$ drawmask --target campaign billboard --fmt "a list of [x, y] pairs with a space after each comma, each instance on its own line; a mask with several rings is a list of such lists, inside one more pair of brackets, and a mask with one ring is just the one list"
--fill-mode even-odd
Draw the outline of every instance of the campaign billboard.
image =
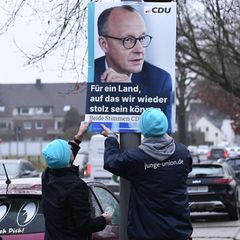
[[88, 6], [88, 76], [85, 121], [92, 120], [91, 131], [96, 132], [100, 132], [101, 128], [100, 124], [103, 123], [114, 132], [139, 132], [139, 118], [144, 109], [151, 107], [159, 108], [166, 114], [169, 124], [168, 133], [174, 132], [175, 118], [175, 59], [176, 37], [176, 2], [162, 3], [124, 2], [116, 3], [90, 2]]

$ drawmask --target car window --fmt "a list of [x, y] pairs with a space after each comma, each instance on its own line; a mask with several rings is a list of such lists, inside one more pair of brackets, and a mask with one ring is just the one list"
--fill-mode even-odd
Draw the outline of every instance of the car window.
[[235, 169], [236, 162], [233, 160], [229, 160], [227, 161], [228, 163], [229, 164]]
[[[6, 170], [9, 176], [10, 175], [16, 175], [18, 172], [18, 165], [15, 163], [4, 163]], [[0, 165], [0, 174], [1, 176], [5, 176], [5, 173], [4, 168], [2, 162]]]
[[240, 159], [236, 159], [234, 160], [228, 160], [228, 163], [232, 166], [234, 170], [240, 170]]
[[227, 174], [230, 176], [235, 176], [235, 174], [231, 165], [227, 164], [225, 169], [226, 169]]
[[224, 156], [224, 149], [213, 149], [211, 150], [212, 156], [212, 157], [219, 158], [223, 156]]
[[93, 186], [93, 190], [97, 197], [100, 203], [102, 208], [103, 208], [103, 211], [107, 211], [112, 213], [116, 208], [118, 204], [118, 202], [111, 193], [107, 190], [103, 188], [95, 186], [94, 188]]
[[209, 176], [219, 176], [224, 174], [223, 170], [221, 166], [193, 166], [192, 170], [189, 174], [190, 177], [202, 174]]
[[30, 162], [22, 162], [21, 166], [21, 170], [22, 172], [29, 171], [34, 171], [34, 169]]
[[91, 207], [91, 216], [94, 218], [101, 215], [103, 213], [98, 202], [97, 201], [94, 195], [90, 190], [89, 193], [89, 199]]
[[1, 235], [9, 235], [18, 233], [22, 234], [31, 233], [35, 233], [44, 232], [44, 217], [42, 211], [41, 202], [41, 198], [28, 198], [12, 197], [0, 196], [0, 231]]
[[113, 219], [112, 220], [112, 224], [119, 224], [119, 204], [117, 200], [113, 195], [113, 194], [106, 189], [101, 187], [95, 186], [92, 189], [98, 200], [104, 212], [108, 212], [112, 214]]
[[32, 171], [34, 171], [35, 170], [32, 164], [30, 163], [32, 162], [25, 162], [24, 165], [25, 170]]

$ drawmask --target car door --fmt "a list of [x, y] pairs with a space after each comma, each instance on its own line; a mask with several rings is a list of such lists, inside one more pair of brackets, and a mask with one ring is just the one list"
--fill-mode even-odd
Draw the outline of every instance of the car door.
[[118, 240], [119, 238], [119, 203], [116, 197], [107, 189], [101, 186], [94, 185], [90, 187], [90, 200], [92, 208], [92, 217], [96, 217], [101, 215], [104, 212], [108, 212], [113, 214], [113, 219], [111, 224], [107, 225], [105, 229], [102, 231], [92, 234], [92, 240], [111, 240]]
[[240, 208], [240, 180], [236, 175], [233, 168], [229, 163], [228, 165], [227, 170], [230, 176], [232, 176], [236, 182], [236, 192], [237, 200], [236, 198], [238, 208]]

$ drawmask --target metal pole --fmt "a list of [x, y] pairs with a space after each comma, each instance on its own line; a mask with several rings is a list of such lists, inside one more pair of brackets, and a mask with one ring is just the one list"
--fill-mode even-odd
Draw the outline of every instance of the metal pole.
[[[120, 178], [120, 240], [128, 240], [127, 231], [128, 214], [129, 200], [130, 195], [131, 185], [129, 181], [123, 178]], [[141, 142], [141, 134], [135, 133], [129, 134], [131, 133], [120, 133], [120, 142], [121, 150], [125, 150], [139, 146]]]
[[[130, 182], [123, 178], [120, 178], [120, 240], [128, 240], [127, 232], [128, 214], [130, 191], [131, 187]], [[137, 147], [141, 142], [141, 134], [135, 133], [120, 133], [120, 144], [121, 150], [126, 150], [130, 148]], [[143, 0], [133, 0], [135, 1], [129, 0], [121, 0], [122, 2], [126, 1], [135, 2], [143, 2]]]

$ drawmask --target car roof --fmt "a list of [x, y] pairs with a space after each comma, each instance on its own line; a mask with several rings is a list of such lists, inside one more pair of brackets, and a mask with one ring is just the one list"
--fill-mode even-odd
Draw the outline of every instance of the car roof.
[[[6, 183], [6, 180], [0, 180], [0, 195], [12, 194], [19, 195], [23, 195], [27, 194], [34, 195], [41, 195], [42, 193], [41, 177], [34, 177], [32, 178], [21, 178], [11, 179], [11, 183], [9, 184]], [[90, 178], [83, 178], [81, 179], [87, 183], [87, 185], [92, 185], [96, 184], [101, 186], [106, 187], [103, 183], [97, 182]]]
[[226, 161], [229, 160], [236, 160], [240, 159], [240, 156], [233, 156], [229, 157], [225, 159]]
[[225, 160], [225, 162], [231, 160], [239, 160], [240, 158], [240, 156], [232, 156], [230, 157], [217, 159], [219, 160], [216, 161], [220, 162], [224, 162]]
[[209, 150], [216, 150], [214, 149], [219, 150], [217, 149], [222, 150], [226, 150], [227, 148], [223, 146], [213, 146], [209, 148], [211, 149]]
[[31, 162], [29, 160], [23, 159], [0, 159], [0, 164], [5, 163], [14, 163], [27, 162]]
[[192, 166], [198, 166], [211, 165], [215, 165], [218, 166], [216, 165], [222, 166], [228, 163], [225, 163], [227, 162], [221, 161], [222, 162], [218, 161], [204, 160], [206, 161], [202, 161], [199, 163], [193, 163]]
[[10, 184], [8, 184], [7, 185], [6, 180], [0, 180], [0, 194], [3, 195], [9, 194], [24, 195], [28, 194], [35, 195], [41, 195], [41, 178], [34, 177], [36, 178], [22, 178], [12, 179]]

